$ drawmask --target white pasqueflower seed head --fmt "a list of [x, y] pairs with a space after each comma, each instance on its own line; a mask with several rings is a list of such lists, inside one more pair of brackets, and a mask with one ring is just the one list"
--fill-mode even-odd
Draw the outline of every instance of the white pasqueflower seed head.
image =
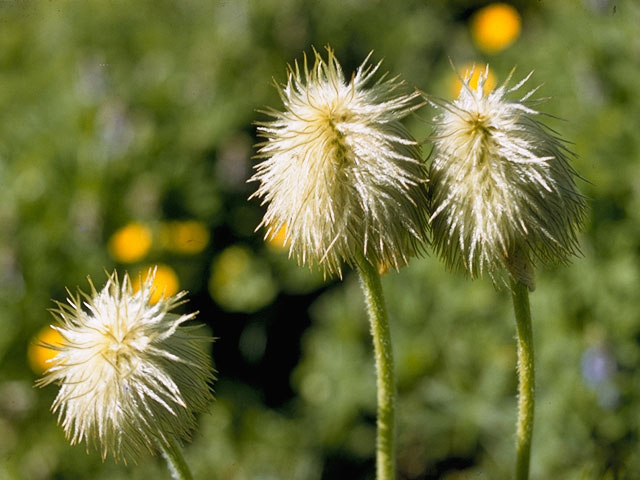
[[66, 304], [58, 303], [53, 312], [59, 322], [54, 327], [63, 337], [61, 345], [46, 345], [57, 352], [43, 378], [38, 381], [38, 385], [59, 384], [60, 389], [52, 408], [72, 445], [84, 441], [100, 450], [103, 460], [110, 452], [117, 460], [134, 461], [144, 449], [154, 453], [158, 441], [186, 440], [196, 425], [195, 414], [205, 410], [212, 398], [211, 387], [214, 373], [204, 347], [212, 338], [197, 333], [198, 326], [184, 326], [185, 322], [194, 318], [196, 313], [180, 315], [169, 312], [182, 303], [186, 291], [151, 304], [155, 271], [150, 274], [135, 293], [127, 274], [121, 284], [115, 271], [101, 291], [97, 292], [90, 278], [90, 296], [80, 291], [75, 296], [70, 294]]
[[258, 133], [267, 140], [260, 144], [258, 158], [263, 159], [251, 181], [260, 181], [256, 194], [269, 205], [261, 225], [266, 227], [266, 237], [273, 237], [285, 226], [290, 253], [302, 264], [319, 265], [325, 272], [341, 274], [342, 263], [354, 264], [362, 256], [375, 266], [401, 267], [427, 242], [428, 221], [426, 213], [426, 173], [417, 143], [401, 124], [400, 119], [421, 106], [418, 93], [406, 94], [396, 93], [402, 85], [396, 78], [371, 80], [381, 64], [367, 65], [368, 56], [348, 82], [332, 50], [327, 47], [328, 57], [326, 61], [314, 49], [315, 61], [310, 69], [305, 55], [302, 70], [297, 63], [289, 71], [288, 83], [279, 89], [285, 111], [266, 111], [275, 120], [258, 124]]
[[574, 180], [576, 173], [567, 161], [570, 154], [563, 140], [535, 118], [540, 113], [527, 105], [527, 101], [537, 88], [529, 92], [518, 101], [507, 100], [506, 96], [517, 90], [530, 78], [530, 74], [512, 88], [506, 88], [511, 75], [503, 85], [486, 94], [483, 89], [489, 70], [487, 66], [475, 89], [470, 84], [473, 70], [465, 76], [459, 97], [453, 102], [431, 101], [441, 111], [435, 119], [434, 150], [430, 170], [430, 193], [434, 247], [450, 267], [464, 267], [473, 278], [487, 271], [495, 281], [497, 271], [505, 267], [514, 277], [533, 288], [533, 278], [527, 266], [534, 258], [547, 262], [565, 262], [578, 251], [576, 233], [583, 220], [585, 209], [583, 197], [577, 191]]

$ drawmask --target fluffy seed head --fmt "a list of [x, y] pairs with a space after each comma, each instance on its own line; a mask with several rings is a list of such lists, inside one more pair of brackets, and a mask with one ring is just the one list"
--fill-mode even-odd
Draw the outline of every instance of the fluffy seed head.
[[566, 158], [571, 155], [560, 138], [535, 118], [540, 113], [527, 105], [527, 100], [537, 89], [530, 91], [518, 101], [507, 100], [507, 96], [520, 88], [529, 79], [530, 74], [515, 86], [507, 89], [508, 78], [502, 86], [488, 93], [483, 88], [489, 71], [487, 67], [476, 88], [470, 87], [471, 71], [465, 77], [459, 97], [453, 102], [431, 101], [441, 111], [436, 118], [433, 159], [430, 167], [432, 222], [435, 248], [450, 267], [464, 267], [473, 278], [487, 271], [495, 280], [495, 273], [505, 266], [514, 277], [533, 288], [533, 279], [526, 267], [534, 257], [546, 262], [565, 262], [578, 251], [576, 233], [584, 217], [585, 205], [582, 196], [577, 192], [574, 180], [576, 174]]
[[154, 272], [150, 274], [136, 293], [127, 274], [121, 282], [114, 271], [101, 291], [97, 292], [90, 279], [90, 296], [80, 291], [75, 296], [70, 294], [66, 304], [58, 303], [54, 313], [59, 323], [54, 327], [62, 336], [61, 344], [47, 345], [58, 352], [43, 378], [37, 383], [41, 386], [56, 382], [61, 387], [52, 408], [72, 445], [86, 440], [87, 448], [92, 444], [101, 452], [103, 460], [110, 452], [116, 460], [135, 460], [143, 450], [154, 451], [158, 441], [186, 440], [195, 426], [195, 413], [204, 411], [212, 398], [210, 385], [213, 380], [213, 373], [208, 356], [202, 347], [211, 341], [210, 337], [199, 335], [193, 330], [200, 326], [183, 326], [185, 322], [194, 318], [196, 313], [180, 315], [169, 312], [185, 301], [183, 292], [150, 305]]
[[261, 225], [266, 227], [266, 237], [273, 237], [286, 226], [286, 240], [291, 252], [301, 264], [320, 265], [327, 273], [340, 273], [343, 260], [352, 265], [362, 255], [375, 266], [388, 265], [399, 269], [426, 241], [428, 224], [424, 208], [426, 204], [426, 172], [421, 161], [419, 146], [398, 120], [420, 106], [417, 93], [401, 94], [396, 91], [403, 84], [395, 78], [389, 79], [384, 75], [376, 81], [371, 80], [381, 64], [367, 65], [368, 56], [348, 82], [332, 50], [327, 47], [328, 57], [326, 62], [316, 51], [314, 65], [310, 69], [305, 58], [302, 69], [297, 64], [289, 70], [288, 84], [278, 87], [285, 111], [268, 110], [273, 121], [258, 124], [258, 133], [267, 140], [260, 144], [257, 172], [251, 180], [261, 182], [256, 194], [269, 206]]

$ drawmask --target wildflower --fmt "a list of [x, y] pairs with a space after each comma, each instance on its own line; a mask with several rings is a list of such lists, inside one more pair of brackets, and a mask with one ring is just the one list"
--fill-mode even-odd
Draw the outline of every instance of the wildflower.
[[[459, 95], [463, 87], [463, 83], [462, 79], [469, 76], [469, 85], [472, 89], [476, 89], [479, 81], [483, 73], [481, 69], [475, 68], [475, 64], [466, 64], [461, 68], [451, 72], [449, 86], [451, 96], [456, 97]], [[489, 69], [486, 80], [483, 87], [484, 93], [487, 94], [496, 87], [496, 78], [494, 72], [490, 69]]]
[[269, 238], [265, 239], [267, 244], [271, 249], [276, 251], [285, 249], [288, 247], [287, 236], [287, 231], [286, 224], [285, 224]]
[[135, 222], [131, 222], [118, 230], [112, 235], [109, 241], [109, 250], [113, 258], [117, 261], [125, 263], [130, 263], [135, 262], [141, 259], [147, 254], [151, 247], [152, 243], [152, 233], [150, 228], [143, 224]]
[[262, 198], [268, 207], [261, 225], [267, 227], [265, 238], [274, 238], [285, 225], [289, 251], [301, 264], [320, 265], [325, 272], [341, 274], [342, 261], [353, 264], [363, 255], [373, 266], [385, 263], [397, 268], [407, 263], [409, 257], [417, 252], [426, 241], [428, 221], [420, 206], [426, 204], [426, 173], [421, 161], [419, 146], [398, 120], [421, 106], [417, 103], [418, 93], [406, 94], [396, 93], [401, 84], [396, 78], [382, 77], [367, 87], [381, 64], [367, 65], [368, 56], [348, 82], [331, 48], [327, 48], [328, 56], [326, 62], [316, 51], [314, 65], [310, 69], [305, 58], [302, 70], [297, 63], [290, 70], [287, 84], [278, 88], [284, 104], [284, 111], [268, 110], [274, 120], [258, 124], [258, 133], [267, 140], [260, 145], [258, 158], [263, 159], [251, 181], [260, 181], [260, 186], [254, 195]]
[[58, 352], [53, 348], [46, 346], [50, 345], [54, 346], [60, 344], [64, 340], [58, 331], [47, 325], [36, 334], [28, 346], [27, 355], [28, 361], [32, 371], [38, 374], [42, 374], [50, 365], [51, 359], [55, 357]]
[[133, 292], [136, 292], [142, 288], [146, 282], [148, 277], [152, 278], [151, 294], [148, 302], [153, 305], [163, 298], [168, 298], [176, 294], [179, 290], [179, 279], [177, 274], [173, 268], [164, 264], [158, 264], [152, 267], [145, 267], [140, 269], [134, 278], [137, 279], [132, 282]]
[[505, 49], [515, 42], [520, 32], [521, 26], [521, 20], [517, 10], [513, 6], [503, 3], [495, 3], [482, 8], [475, 13], [472, 18], [470, 28], [474, 42], [480, 50], [489, 53], [497, 53]]
[[58, 320], [56, 328], [64, 340], [58, 345], [50, 345], [57, 353], [44, 377], [37, 382], [41, 386], [56, 382], [61, 387], [52, 408], [72, 445], [85, 441], [100, 450], [103, 460], [110, 452], [116, 460], [135, 460], [143, 450], [154, 451], [158, 442], [170, 443], [188, 438], [195, 425], [195, 413], [204, 411], [212, 396], [210, 390], [213, 374], [207, 356], [200, 347], [211, 338], [194, 333], [194, 327], [182, 325], [195, 317], [196, 313], [179, 315], [169, 312], [182, 303], [185, 291], [151, 305], [153, 274], [148, 277], [140, 290], [134, 294], [127, 274], [121, 284], [114, 271], [101, 291], [97, 292], [90, 279], [91, 295], [79, 291], [76, 296], [71, 295], [66, 304], [58, 303], [54, 313]]
[[533, 278], [528, 266], [533, 257], [549, 262], [566, 262], [571, 255], [577, 252], [576, 232], [583, 219], [585, 204], [574, 183], [575, 172], [568, 162], [569, 153], [564, 142], [535, 118], [539, 113], [524, 102], [538, 89], [531, 90], [518, 101], [507, 100], [506, 96], [516, 91], [527, 81], [531, 73], [514, 87], [506, 88], [511, 75], [503, 85], [486, 94], [484, 87], [489, 72], [488, 65], [476, 88], [470, 86], [471, 72], [465, 76], [459, 97], [453, 102], [433, 102], [442, 111], [436, 118], [434, 154], [430, 169], [433, 235], [435, 248], [450, 267], [463, 266], [474, 277], [488, 271], [492, 277], [499, 268], [506, 267], [514, 277], [533, 289]]
[[198, 254], [209, 244], [210, 235], [204, 223], [194, 220], [187, 220], [185, 221], [176, 221], [168, 222], [162, 225], [160, 233], [161, 241], [164, 247], [171, 251], [182, 254]]

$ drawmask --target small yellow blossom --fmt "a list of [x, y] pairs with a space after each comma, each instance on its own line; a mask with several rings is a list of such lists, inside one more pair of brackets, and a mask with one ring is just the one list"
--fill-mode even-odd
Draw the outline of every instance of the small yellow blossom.
[[[177, 274], [174, 269], [167, 265], [161, 264], [153, 267], [148, 267], [140, 270], [133, 281], [133, 291], [136, 292], [145, 284], [148, 277], [152, 277], [153, 281], [151, 289], [151, 293], [149, 301], [152, 305], [163, 299], [168, 298], [176, 294], [179, 290], [179, 280]], [[155, 269], [155, 274], [153, 273]]]
[[513, 6], [503, 3], [494, 3], [479, 10], [474, 14], [471, 20], [471, 31], [473, 39], [478, 48], [483, 51], [489, 53], [497, 53], [505, 49], [515, 42], [520, 32], [521, 26], [521, 20], [517, 10]]
[[283, 224], [281, 228], [271, 237], [267, 237], [266, 241], [269, 247], [273, 248], [275, 250], [282, 250], [288, 247], [287, 235], [287, 231], [286, 224]]
[[208, 229], [204, 223], [194, 220], [188, 220], [186, 221], [174, 221], [168, 222], [161, 227], [160, 236], [163, 247], [171, 251], [184, 254], [196, 254], [201, 252], [208, 245], [210, 237]]
[[[463, 85], [462, 79], [467, 78], [469, 79], [468, 83], [471, 88], [475, 90], [478, 86], [478, 82], [482, 75], [484, 69], [476, 68], [474, 64], [467, 64], [451, 74], [450, 87], [450, 92], [452, 97], [456, 97], [459, 95]], [[490, 93], [496, 86], [497, 81], [495, 75], [491, 69], [489, 69], [486, 80], [483, 85], [483, 92], [486, 94]]]
[[131, 222], [118, 230], [110, 238], [108, 247], [111, 255], [116, 261], [124, 263], [132, 263], [141, 260], [147, 254], [151, 247], [153, 239], [152, 231], [149, 227], [143, 224], [135, 222]]
[[58, 346], [62, 343], [63, 339], [60, 333], [56, 330], [47, 325], [40, 330], [34, 337], [29, 345], [27, 353], [29, 364], [33, 372], [37, 374], [41, 374], [51, 366], [51, 360], [59, 353], [53, 347]]

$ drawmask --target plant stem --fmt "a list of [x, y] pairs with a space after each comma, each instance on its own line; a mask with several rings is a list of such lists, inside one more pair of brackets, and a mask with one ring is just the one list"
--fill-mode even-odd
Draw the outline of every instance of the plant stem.
[[380, 276], [374, 267], [365, 259], [361, 259], [358, 265], [360, 274], [361, 282], [366, 301], [375, 356], [377, 379], [377, 428], [376, 461], [377, 480], [395, 480], [395, 381], [391, 338], [382, 289]]
[[158, 444], [167, 463], [173, 479], [178, 480], [193, 480], [193, 477], [185, 460], [180, 450], [174, 441], [165, 440], [165, 441], [159, 439]]
[[522, 282], [511, 279], [512, 296], [516, 320], [517, 336], [517, 348], [519, 385], [518, 390], [518, 409], [516, 455], [516, 480], [525, 480], [529, 478], [529, 472], [531, 445], [533, 429], [535, 396], [535, 384], [534, 351], [530, 310], [528, 288]]

